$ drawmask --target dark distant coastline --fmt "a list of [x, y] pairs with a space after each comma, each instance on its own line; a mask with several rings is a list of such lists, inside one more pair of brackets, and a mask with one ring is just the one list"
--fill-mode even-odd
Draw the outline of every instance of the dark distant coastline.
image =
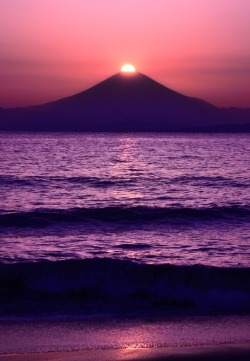
[[170, 89], [160, 84], [139, 72], [134, 75], [126, 75], [119, 73], [78, 94], [45, 104], [30, 107], [7, 109], [0, 108], [0, 131], [57, 131], [90, 132], [218, 132], [250, 132], [250, 109], [226, 108], [218, 108], [202, 100], [185, 96]]

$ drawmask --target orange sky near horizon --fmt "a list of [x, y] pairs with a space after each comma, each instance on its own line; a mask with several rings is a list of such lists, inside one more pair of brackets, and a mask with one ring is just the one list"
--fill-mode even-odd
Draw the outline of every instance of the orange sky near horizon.
[[219, 106], [250, 107], [250, 0], [174, 0], [45, 0], [41, 1], [31, 0], [0, 0], [0, 107], [10, 107], [37, 104], [61, 98], [81, 91], [118, 72], [123, 64], [131, 63], [141, 72], [170, 88], [187, 95], [200, 98]]

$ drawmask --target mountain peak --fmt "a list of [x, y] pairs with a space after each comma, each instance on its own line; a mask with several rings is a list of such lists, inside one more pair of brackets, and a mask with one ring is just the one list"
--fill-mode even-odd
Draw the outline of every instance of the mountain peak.
[[93, 96], [94, 99], [104, 99], [106, 100], [112, 98], [114, 101], [119, 102], [123, 100], [128, 103], [129, 101], [148, 102], [156, 101], [161, 102], [164, 100], [167, 103], [175, 102], [179, 100], [189, 99], [189, 98], [161, 84], [147, 76], [139, 72], [131, 73], [127, 73], [119, 72], [82, 92], [60, 100], [61, 104], [64, 100], [69, 104], [74, 98], [74, 101], [88, 99], [89, 102]]
[[224, 124], [238, 124], [249, 122], [249, 112], [238, 113], [226, 112], [202, 100], [186, 96], [168, 88], [140, 72], [129, 73], [119, 72], [88, 89], [77, 94], [55, 101], [38, 106], [1, 112], [2, 124], [1, 130], [82, 131], [127, 131], [131, 132], [138, 131], [166, 132], [171, 131], [184, 131], [208, 129], [215, 129], [214, 127], [223, 126], [219, 129], [225, 129]]
[[147, 90], [147, 92], [150, 88], [152, 92], [156, 90], [159, 91], [160, 89], [165, 91], [167, 89], [172, 92], [177, 94], [177, 93], [152, 79], [149, 77], [139, 72], [131, 73], [126, 73], [120, 72], [104, 80], [90, 89], [96, 88], [97, 87], [101, 88], [102, 86], [106, 88], [107, 87], [117, 88], [119, 90], [126, 88], [131, 91], [136, 89], [140, 91]]

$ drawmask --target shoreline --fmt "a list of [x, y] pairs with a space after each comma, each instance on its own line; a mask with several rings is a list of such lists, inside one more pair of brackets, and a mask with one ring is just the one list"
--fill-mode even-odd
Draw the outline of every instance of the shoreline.
[[166, 320], [160, 318], [130, 319], [119, 319], [111, 318], [106, 320], [102, 318], [92, 319], [57, 320], [3, 321], [0, 328], [0, 361], [6, 360], [15, 361], [27, 360], [22, 355], [29, 355], [30, 360], [35, 361], [34, 354], [38, 360], [44, 360], [46, 354], [46, 360], [66, 360], [69, 355], [76, 358], [82, 352], [84, 357], [95, 359], [92, 355], [96, 352], [100, 353], [96, 360], [102, 359], [107, 355], [110, 360], [122, 359], [126, 356], [129, 360], [134, 354], [137, 359], [150, 355], [155, 358], [159, 353], [162, 357], [171, 356], [185, 352], [192, 353], [199, 350], [206, 353], [212, 350], [223, 350], [237, 348], [237, 352], [241, 350], [248, 351], [250, 361], [250, 316], [234, 316], [202, 316], [170, 318]]
[[216, 360], [225, 361], [232, 361], [237, 359], [237, 361], [248, 361], [250, 358], [250, 342], [246, 343], [238, 344], [215, 345], [179, 347], [140, 348], [103, 349], [95, 350], [88, 350], [53, 352], [47, 352], [24, 354], [0, 354], [0, 361], [69, 361], [94, 361], [98, 360], [103, 361], [112, 361], [133, 360], [142, 361], [147, 360], [156, 361], [173, 360], [171, 361], [199, 360], [212, 361]]

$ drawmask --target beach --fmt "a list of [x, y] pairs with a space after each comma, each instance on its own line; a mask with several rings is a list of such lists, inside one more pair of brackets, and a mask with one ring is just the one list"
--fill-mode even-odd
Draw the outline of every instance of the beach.
[[35, 319], [16, 319], [1, 321], [0, 338], [0, 361], [23, 361], [56, 360], [60, 361], [73, 360], [103, 360], [107, 361], [120, 360], [232, 360], [249, 360], [250, 352], [250, 327], [249, 316], [229, 316], [195, 316], [169, 317], [165, 318], [159, 317], [136, 318], [108, 317], [71, 318], [65, 319], [59, 318]]
[[175, 348], [143, 348], [127, 349], [95, 350], [91, 350], [68, 352], [56, 352], [12, 355], [0, 355], [0, 361], [67, 361], [69, 360], [74, 361], [79, 361], [81, 360], [88, 361], [101, 360], [99, 361], [132, 360], [142, 361], [145, 360], [165, 361], [163, 360], [181, 361], [190, 360], [188, 361], [197, 360], [212, 361], [216, 360], [225, 361], [237, 360], [242, 361], [248, 361], [250, 357], [250, 343], [244, 344], [237, 344], [214, 346], [199, 346]]

